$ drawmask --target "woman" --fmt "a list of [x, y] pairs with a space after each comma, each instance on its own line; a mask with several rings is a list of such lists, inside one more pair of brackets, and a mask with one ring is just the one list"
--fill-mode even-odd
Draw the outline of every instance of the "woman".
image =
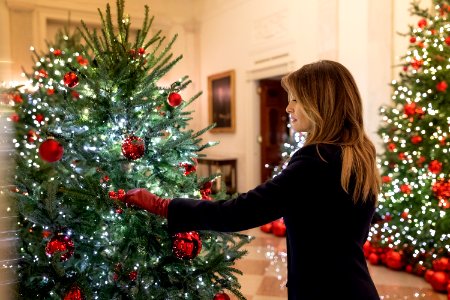
[[368, 138], [364, 130], [362, 112], [362, 101], [352, 74], [341, 64], [333, 61], [323, 60], [306, 65], [282, 78], [282, 84], [290, 96], [286, 110], [290, 116], [291, 125], [294, 130], [307, 133], [305, 144], [292, 157], [288, 165], [279, 175], [234, 199], [215, 201], [202, 201], [181, 198], [163, 199], [143, 189], [133, 189], [127, 193], [125, 201], [168, 219], [168, 228], [172, 233], [196, 230], [211, 230], [227, 232], [240, 231], [260, 226], [283, 217], [285, 223], [288, 260], [288, 299], [358, 299], [365, 300], [380, 299], [370, 276], [362, 248], [367, 237], [375, 208], [380, 185], [374, 145]]

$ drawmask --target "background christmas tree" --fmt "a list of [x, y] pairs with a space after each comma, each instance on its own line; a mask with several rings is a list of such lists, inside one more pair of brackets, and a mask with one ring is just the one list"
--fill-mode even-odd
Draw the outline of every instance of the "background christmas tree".
[[450, 24], [449, 19], [450, 7], [447, 1], [433, 1], [435, 6], [430, 9], [421, 9], [416, 1], [412, 3], [411, 13], [418, 18], [418, 23], [412, 26], [406, 35], [409, 39], [409, 47], [407, 52], [402, 58], [402, 70], [399, 75], [399, 81], [393, 81], [392, 104], [381, 108], [382, 124], [379, 129], [384, 145], [384, 150], [380, 158], [383, 185], [379, 201], [378, 211], [382, 219], [372, 227], [369, 241], [365, 246], [366, 255], [373, 264], [382, 263], [393, 269], [402, 270], [425, 276], [435, 290], [446, 292], [450, 268], [449, 260], [450, 240], [450, 137], [449, 129], [450, 119], [450, 91], [447, 87], [450, 80]]
[[189, 97], [181, 93], [190, 83], [189, 77], [183, 77], [169, 86], [160, 86], [159, 81], [182, 57], [172, 57], [170, 50], [176, 38], [167, 41], [160, 31], [148, 37], [152, 22], [146, 5], [144, 23], [131, 42], [130, 19], [124, 12], [124, 1], [117, 0], [117, 21], [114, 25], [109, 4], [104, 12], [99, 11], [103, 26], [100, 31], [91, 30], [82, 22], [80, 41], [63, 33], [48, 53], [36, 57], [33, 73], [27, 75], [36, 88], [32, 91], [12, 91], [8, 94], [16, 112], [8, 118], [15, 123], [16, 135], [14, 142], [16, 149], [15, 187], [11, 195], [17, 203], [17, 214], [20, 220], [19, 237], [20, 263], [18, 269], [20, 298], [57, 299], [211, 299], [226, 299], [225, 289], [244, 299], [235, 275], [242, 273], [233, 267], [235, 261], [247, 253], [240, 248], [251, 240], [246, 235], [203, 231], [168, 235], [166, 220], [141, 210], [127, 207], [120, 201], [126, 191], [136, 187], [144, 187], [165, 198], [184, 196], [208, 202], [212, 178], [199, 178], [196, 174], [196, 157], [200, 156], [202, 150], [215, 144], [210, 142], [202, 144], [201, 135], [213, 126], [195, 132], [187, 128], [191, 113], [185, 108], [201, 94]]
[[[305, 133], [295, 132], [291, 129], [291, 125], [287, 123], [287, 128], [289, 133], [281, 147], [280, 152], [281, 159], [278, 165], [274, 166], [265, 166], [269, 168], [273, 168], [272, 173], [272, 178], [280, 174], [288, 164], [292, 156], [297, 150], [303, 146], [305, 138]], [[267, 233], [272, 233], [277, 236], [284, 237], [286, 234], [286, 227], [283, 218], [270, 222], [259, 227], [261, 230]]]

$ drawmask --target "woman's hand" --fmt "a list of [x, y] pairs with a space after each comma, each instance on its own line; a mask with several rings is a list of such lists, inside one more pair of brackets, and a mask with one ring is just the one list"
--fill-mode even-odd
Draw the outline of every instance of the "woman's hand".
[[144, 209], [151, 213], [167, 218], [168, 206], [170, 199], [165, 199], [151, 193], [147, 190], [143, 188], [136, 188], [128, 191], [125, 196], [124, 202], [129, 205], [133, 205], [140, 208]]

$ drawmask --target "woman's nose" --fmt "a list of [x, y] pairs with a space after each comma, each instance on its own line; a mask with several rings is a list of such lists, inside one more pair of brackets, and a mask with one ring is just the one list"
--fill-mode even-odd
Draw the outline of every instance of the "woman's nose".
[[292, 109], [289, 104], [286, 106], [286, 112], [288, 113], [292, 112]]

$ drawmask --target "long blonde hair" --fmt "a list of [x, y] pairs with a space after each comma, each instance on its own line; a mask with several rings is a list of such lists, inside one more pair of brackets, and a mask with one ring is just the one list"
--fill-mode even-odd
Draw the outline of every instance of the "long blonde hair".
[[[348, 193], [352, 193], [352, 198], [355, 203], [360, 200], [364, 202], [372, 198], [375, 203], [380, 189], [380, 177], [376, 162], [376, 151], [373, 144], [365, 133], [363, 122], [363, 114], [361, 97], [355, 81], [348, 69], [338, 62], [327, 60], [322, 60], [317, 62], [305, 65], [300, 69], [289, 74], [282, 78], [282, 85], [295, 99], [301, 103], [312, 125], [307, 135], [304, 145], [321, 143], [341, 145], [342, 151], [341, 187]], [[354, 184], [350, 182], [353, 176]]]

